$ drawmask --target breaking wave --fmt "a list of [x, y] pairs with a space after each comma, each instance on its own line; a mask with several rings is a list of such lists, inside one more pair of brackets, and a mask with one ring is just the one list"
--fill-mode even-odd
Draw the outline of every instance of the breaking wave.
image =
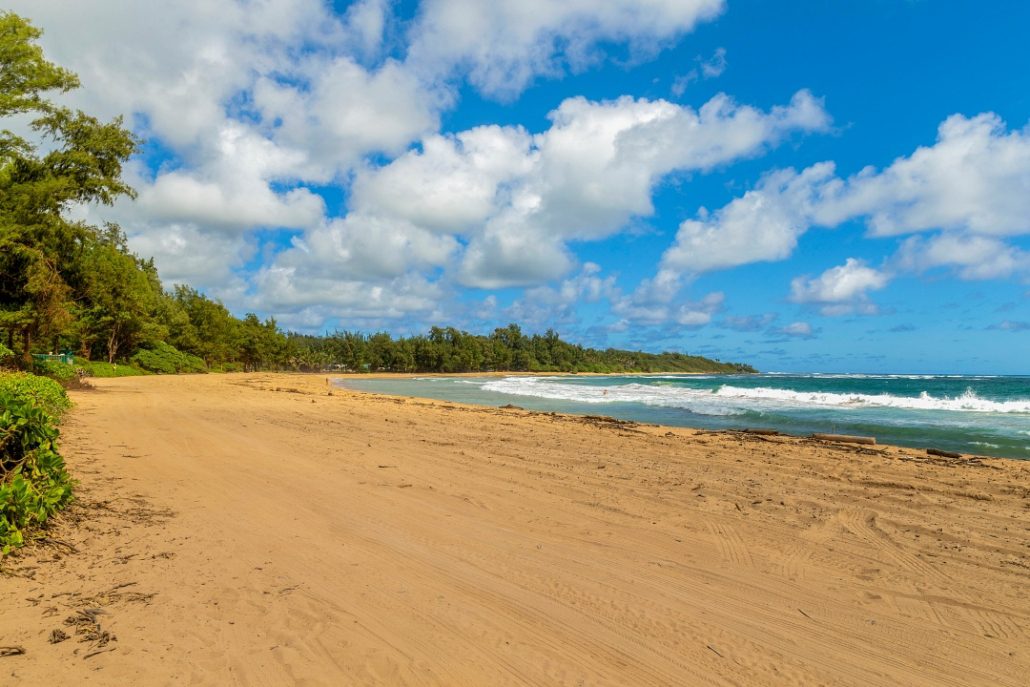
[[483, 390], [506, 394], [594, 404], [617, 403], [639, 403], [644, 405], [680, 408], [704, 415], [730, 415], [753, 411], [806, 407], [835, 408], [895, 408], [912, 410], [981, 413], [1030, 414], [1030, 399], [996, 401], [980, 398], [971, 389], [956, 397], [936, 397], [924, 392], [917, 396], [800, 391], [763, 387], [749, 388], [725, 385], [712, 389], [698, 389], [675, 386], [638, 384], [599, 386], [571, 384], [532, 377], [509, 377], [485, 382]]

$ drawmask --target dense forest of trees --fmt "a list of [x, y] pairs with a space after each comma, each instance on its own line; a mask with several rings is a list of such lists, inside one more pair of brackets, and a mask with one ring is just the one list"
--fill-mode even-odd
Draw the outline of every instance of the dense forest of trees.
[[748, 366], [725, 364], [694, 356], [591, 349], [563, 342], [554, 331], [526, 337], [515, 324], [481, 337], [451, 328], [434, 328], [425, 336], [395, 339], [388, 334], [335, 333], [317, 337], [282, 332], [273, 319], [233, 316], [222, 304], [185, 285], [165, 291], [152, 260], [140, 258], [128, 249], [123, 231], [115, 224], [98, 227], [70, 219], [68, 210], [76, 204], [109, 204], [134, 192], [122, 181], [122, 167], [141, 145], [120, 119], [106, 123], [54, 103], [45, 96], [79, 87], [75, 75], [47, 61], [36, 43], [40, 31], [14, 13], [0, 14], [0, 119], [30, 118], [28, 137], [0, 130], [0, 331], [1, 341], [25, 367], [33, 364], [33, 354], [71, 350], [82, 361], [105, 361], [158, 372], [260, 369], [459, 372], [495, 370], [613, 371], [752, 371]]
[[387, 333], [368, 335], [344, 332], [318, 337], [289, 334], [287, 351], [297, 356], [293, 362], [302, 369], [334, 368], [356, 371], [437, 372], [522, 371], [613, 372], [631, 371], [640, 372], [674, 371], [687, 372], [754, 372], [749, 366], [715, 361], [706, 358], [675, 353], [654, 354], [614, 349], [597, 350], [565, 342], [553, 330], [530, 336], [523, 334], [517, 324], [511, 324], [487, 336], [470, 334], [453, 328], [432, 327], [428, 335], [394, 339]]

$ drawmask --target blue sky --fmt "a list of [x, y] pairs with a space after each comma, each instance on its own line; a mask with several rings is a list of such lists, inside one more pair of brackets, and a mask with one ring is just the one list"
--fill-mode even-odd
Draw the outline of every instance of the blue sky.
[[140, 196], [110, 208], [81, 208], [84, 218], [120, 221], [136, 251], [154, 257], [165, 281], [197, 285], [235, 311], [274, 315], [284, 327], [314, 332], [337, 327], [405, 333], [444, 323], [482, 332], [514, 320], [533, 331], [554, 327], [566, 337], [589, 345], [681, 350], [783, 370], [1025, 373], [1030, 341], [1030, 47], [1030, 7], [1023, 3], [870, 0], [772, 3], [758, 0], [464, 1], [326, 3], [315, 0], [207, 3], [187, 0], [165, 8], [125, 8], [112, 1], [18, 1], [12, 7], [42, 27], [47, 55], [80, 73], [84, 86], [70, 102], [102, 116], [122, 115], [149, 142], [127, 171]]

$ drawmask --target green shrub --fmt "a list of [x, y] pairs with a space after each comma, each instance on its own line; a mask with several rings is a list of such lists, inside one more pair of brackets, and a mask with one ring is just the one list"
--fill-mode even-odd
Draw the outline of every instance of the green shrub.
[[[20, 381], [11, 386], [0, 388], [0, 556], [6, 555], [14, 548], [24, 543], [26, 532], [44, 525], [50, 516], [69, 502], [72, 495], [72, 481], [56, 448], [58, 433], [54, 416], [44, 410], [44, 404], [34, 394], [34, 389], [25, 392], [25, 384]], [[41, 380], [55, 386], [63, 394], [63, 390], [52, 380]]]
[[144, 370], [161, 374], [169, 374], [199, 372], [207, 372], [205, 362], [196, 356], [182, 352], [165, 342], [160, 342], [152, 348], [138, 351], [130, 360], [134, 365]]
[[42, 411], [55, 418], [59, 418], [72, 406], [62, 385], [52, 379], [22, 372], [0, 372], [0, 399], [23, 403], [27, 402], [39, 407]]
[[59, 382], [65, 383], [76, 377], [77, 372], [74, 366], [55, 360], [34, 360], [32, 367], [33, 373], [39, 376], [48, 377]]
[[80, 358], [76, 358], [76, 367], [83, 369], [88, 376], [103, 378], [116, 377], [137, 376], [151, 374], [132, 365], [123, 363], [108, 363], [104, 361], [90, 361]]

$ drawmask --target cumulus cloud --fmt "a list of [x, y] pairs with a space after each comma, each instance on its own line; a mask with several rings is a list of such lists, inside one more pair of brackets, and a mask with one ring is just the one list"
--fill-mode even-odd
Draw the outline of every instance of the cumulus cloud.
[[583, 264], [578, 273], [554, 286], [542, 286], [526, 289], [522, 297], [515, 301], [508, 309], [506, 314], [516, 321], [534, 323], [577, 323], [578, 306], [583, 303], [593, 303], [606, 299], [611, 299], [618, 294], [614, 276], [602, 276], [601, 266], [588, 262]]
[[293, 77], [285, 80], [274, 74], [264, 75], [255, 82], [252, 92], [253, 102], [267, 128], [267, 135], [278, 144], [305, 151], [313, 165], [306, 176], [318, 180], [326, 180], [349, 169], [369, 153], [378, 152], [394, 155], [403, 152], [412, 140], [438, 127], [438, 104], [423, 83], [396, 61], [388, 60], [376, 69], [366, 69], [348, 56], [308, 58], [297, 64]]
[[800, 236], [810, 227], [818, 213], [825, 185], [833, 179], [833, 163], [820, 163], [798, 173], [790, 169], [770, 173], [763, 178], [757, 187], [712, 213], [702, 208], [696, 219], [685, 220], [680, 226], [673, 244], [662, 256], [661, 268], [670, 271], [696, 273], [729, 268], [754, 262], [782, 260], [792, 253]]
[[905, 243], [896, 263], [921, 271], [937, 265], [954, 265], [963, 279], [989, 278], [1011, 274], [1025, 265], [1026, 254], [1002, 242], [1004, 237], [1030, 233], [1030, 128], [1009, 132], [998, 116], [989, 113], [970, 118], [955, 114], [939, 125], [937, 142], [899, 159], [881, 172], [869, 167], [848, 178], [837, 177], [833, 163], [823, 162], [798, 172], [788, 169], [768, 173], [755, 188], [713, 212], [702, 209], [697, 218], [682, 222], [675, 241], [663, 257], [662, 268], [697, 273], [761, 261], [781, 260], [791, 255], [799, 237], [815, 225], [832, 228], [850, 220], [864, 220], [872, 236], [887, 236], [939, 230], [947, 235]]
[[798, 277], [791, 282], [791, 294], [790, 299], [794, 302], [820, 305], [823, 314], [836, 315], [858, 312], [870, 314], [875, 312], [875, 306], [868, 302], [868, 291], [884, 288], [889, 280], [889, 276], [885, 273], [868, 266], [862, 261], [849, 257], [844, 264], [828, 269], [816, 278]]
[[[70, 95], [69, 103], [105, 117], [121, 115], [154, 144], [149, 157], [128, 169], [139, 199], [92, 211], [91, 219], [122, 221], [134, 250], [154, 257], [165, 279], [220, 287], [224, 293], [260, 295], [301, 320], [353, 307], [349, 294], [363, 285], [398, 295], [397, 303], [424, 313], [425, 297], [455, 282], [481, 288], [536, 286], [562, 279], [576, 264], [570, 242], [603, 239], [654, 212], [652, 197], [662, 179], [679, 172], [705, 171], [764, 152], [795, 132], [827, 130], [829, 118], [820, 100], [801, 90], [787, 104], [764, 111], [719, 95], [697, 109], [659, 100], [625, 97], [603, 102], [568, 97], [550, 115], [550, 127], [534, 134], [516, 126], [483, 126], [451, 134], [439, 133], [441, 114], [457, 101], [457, 79], [468, 79], [488, 97], [511, 98], [540, 76], [551, 77], [594, 64], [614, 44], [645, 56], [722, 12], [724, 0], [620, 0], [600, 4], [577, 0], [482, 3], [458, 0], [427, 0], [398, 44], [400, 25], [387, 0], [360, 0], [341, 13], [320, 0], [230, 0], [215, 7], [197, 0], [158, 4], [13, 0], [12, 7], [47, 29], [42, 43], [49, 56], [81, 74], [84, 88]], [[625, 308], [657, 307], [668, 321], [694, 326], [715, 311], [709, 304], [673, 303], [679, 275], [648, 279], [647, 290]], [[256, 245], [257, 229], [287, 229], [297, 234], [286, 250]], [[329, 184], [345, 186], [347, 210], [330, 218], [319, 190]], [[714, 77], [725, 68], [725, 50], [697, 63], [701, 77]], [[257, 256], [263, 264], [256, 275], [244, 276], [242, 267]]]
[[1002, 278], [1017, 274], [1030, 272], [1030, 254], [1005, 242], [992, 237], [958, 233], [945, 233], [926, 238], [919, 236], [910, 237], [904, 241], [894, 258], [895, 269], [920, 273], [938, 267], [947, 267], [955, 269], [961, 278], [969, 280]]
[[594, 102], [581, 98], [566, 99], [550, 116], [552, 127], [535, 139], [540, 158], [533, 175], [522, 190], [534, 221], [557, 228], [573, 238], [600, 238], [621, 227], [632, 216], [652, 213], [651, 195], [655, 181], [672, 172], [693, 170], [704, 171], [740, 158], [759, 154], [793, 132], [826, 130], [830, 120], [820, 100], [807, 91], [798, 91], [787, 106], [777, 106], [766, 112], [738, 103], [720, 93], [697, 110], [665, 101], [623, 97], [609, 102]]
[[561, 276], [569, 271], [575, 263], [574, 259], [565, 244], [557, 237], [512, 224], [508, 218], [500, 218], [471, 240], [466, 249], [457, 276], [463, 285], [489, 289], [545, 283]]
[[429, 268], [443, 265], [458, 247], [453, 237], [434, 234], [405, 221], [352, 214], [344, 218], [330, 221], [294, 239], [292, 247], [275, 257], [275, 266], [288, 269], [295, 268], [306, 275], [327, 279], [337, 277], [344, 280], [375, 279], [400, 276], [415, 268]]
[[232, 1], [214, 4], [200, 0], [183, 0], [175, 3], [65, 2], [58, 0], [11, 0], [8, 7], [30, 18], [45, 29], [42, 42], [50, 58], [78, 72], [85, 87], [71, 96], [85, 110], [106, 116], [144, 114], [150, 131], [173, 146], [193, 144], [226, 121], [226, 106], [232, 97], [252, 84], [254, 74], [290, 66], [289, 47], [303, 40], [315, 46], [323, 44], [343, 28], [319, 0], [271, 0], [259, 3]]
[[444, 294], [442, 286], [417, 274], [409, 273], [392, 279], [372, 280], [354, 280], [308, 273], [293, 267], [275, 265], [261, 269], [253, 279], [257, 295], [253, 300], [254, 305], [274, 312], [307, 314], [311, 322], [333, 318], [380, 320], [432, 314]]
[[503, 197], [507, 185], [531, 172], [536, 155], [531, 152], [532, 137], [519, 127], [482, 126], [449, 136], [436, 134], [425, 137], [419, 149], [410, 151], [385, 166], [363, 170], [357, 177], [353, 186], [351, 205], [353, 211], [366, 214], [390, 214], [436, 232], [453, 233], [466, 232], [484, 224], [508, 198]]
[[713, 315], [721, 309], [726, 296], [721, 292], [712, 292], [698, 302], [688, 302], [679, 306], [675, 313], [674, 320], [679, 325], [695, 328], [709, 324], [712, 320]]
[[[579, 98], [567, 99], [550, 115], [552, 127], [532, 137], [531, 145], [520, 149], [511, 144], [487, 150], [505, 154], [506, 165], [492, 164], [500, 173], [483, 173], [484, 159], [472, 166], [482, 188], [472, 193], [471, 209], [460, 202], [451, 203], [451, 218], [441, 212], [435, 221], [460, 227], [472, 208], [486, 208], [485, 198], [493, 198], [494, 206], [479, 231], [473, 229], [461, 273], [464, 283], [476, 286], [523, 285], [560, 277], [570, 267], [565, 240], [599, 240], [625, 227], [631, 218], [653, 213], [652, 197], [655, 185], [669, 173], [691, 170], [704, 171], [742, 157], [758, 154], [793, 131], [822, 130], [829, 120], [820, 102], [804, 90], [793, 97], [790, 104], [763, 112], [718, 95], [697, 110], [658, 100], [624, 98], [598, 103]], [[418, 183], [400, 186], [415, 192], [409, 203], [443, 210], [438, 203], [456, 195], [444, 193], [431, 200], [432, 185]], [[527, 142], [521, 131], [506, 136], [520, 146]], [[455, 149], [445, 149], [440, 155], [446, 166]], [[381, 173], [392, 175], [391, 165]]]
[[712, 292], [697, 301], [669, 302], [673, 299], [666, 299], [663, 294], [656, 298], [649, 298], [647, 290], [639, 289], [632, 294], [618, 298], [612, 302], [612, 312], [624, 321], [638, 324], [657, 325], [672, 322], [687, 327], [695, 328], [709, 324], [714, 316], [722, 309], [725, 299], [724, 292]]
[[568, 70], [579, 71], [601, 58], [601, 43], [624, 43], [637, 52], [654, 52], [656, 46], [690, 31], [700, 22], [714, 18], [724, 9], [724, 0], [611, 0], [601, 3], [584, 0], [496, 0], [490, 3], [471, 0], [427, 0], [412, 28], [408, 63], [423, 74], [467, 74], [469, 80], [487, 96], [510, 100], [539, 76], [557, 77]]
[[977, 234], [1007, 236], [1030, 233], [1030, 127], [1009, 132], [1001, 118], [990, 112], [970, 118], [953, 114], [940, 125], [936, 144], [918, 148], [911, 156], [900, 158], [879, 174], [869, 167], [848, 180], [833, 201], [832, 211], [841, 218], [865, 216], [872, 234], [879, 236], [895, 235], [935, 229], [956, 230]]
[[[787, 104], [764, 112], [719, 95], [697, 110], [660, 100], [624, 98], [600, 103], [576, 97], [565, 101], [550, 115], [552, 126], [534, 135], [519, 127], [482, 126], [452, 134], [434, 134], [423, 137], [419, 146], [383, 165], [361, 167], [355, 174], [346, 222], [358, 223], [372, 231], [403, 226], [408, 237], [420, 232], [449, 238], [448, 246], [462, 245], [451, 274], [465, 286], [488, 288], [537, 285], [563, 277], [575, 264], [568, 241], [601, 239], [624, 228], [633, 217], [652, 214], [652, 193], [662, 178], [678, 170], [707, 170], [743, 157], [758, 154], [795, 130], [822, 130], [829, 120], [819, 100], [802, 90]], [[332, 254], [346, 254], [345, 241], [368, 240], [364, 233], [336, 231]], [[391, 260], [400, 260], [396, 269], [411, 267], [416, 262], [403, 263], [404, 255], [417, 256], [400, 250]], [[341, 276], [347, 276], [347, 264], [338, 261]], [[440, 261], [428, 260], [421, 264], [442, 265]], [[301, 261], [302, 256], [291, 252], [291, 259]]]
[[160, 266], [162, 279], [168, 284], [186, 284], [199, 288], [209, 289], [224, 298], [243, 289], [237, 270], [255, 254], [255, 245], [241, 234], [230, 234], [206, 231], [195, 224], [185, 223], [160, 224], [157, 228], [151, 225], [135, 223], [127, 226], [128, 239], [134, 250], [141, 255], [154, 258], [156, 264]]

